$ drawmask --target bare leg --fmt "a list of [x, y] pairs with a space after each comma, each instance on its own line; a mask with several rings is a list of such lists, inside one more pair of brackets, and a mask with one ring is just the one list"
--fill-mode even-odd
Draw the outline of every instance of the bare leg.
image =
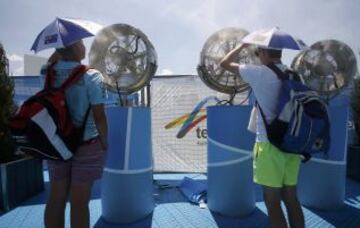
[[290, 226], [293, 228], [302, 228], [305, 226], [304, 223], [304, 217], [302, 209], [297, 197], [296, 186], [286, 186], [282, 188], [282, 197], [284, 201], [287, 211], [289, 219]]
[[88, 206], [91, 194], [91, 190], [93, 183], [94, 182], [81, 182], [83, 183], [77, 182], [79, 183], [73, 183], [71, 184], [70, 193], [71, 215], [71, 227], [82, 228], [89, 228], [90, 226], [89, 222], [90, 218], [89, 213], [89, 208]]
[[284, 214], [281, 207], [281, 188], [276, 188], [263, 186], [264, 198], [265, 204], [267, 208], [269, 219], [269, 227], [272, 228], [285, 228], [288, 226], [287, 225]]
[[68, 196], [70, 179], [64, 179], [64, 180], [56, 181], [50, 181], [50, 194], [46, 205], [44, 219], [45, 227], [50, 228], [62, 228], [64, 227], [65, 215], [65, 209], [66, 203]]

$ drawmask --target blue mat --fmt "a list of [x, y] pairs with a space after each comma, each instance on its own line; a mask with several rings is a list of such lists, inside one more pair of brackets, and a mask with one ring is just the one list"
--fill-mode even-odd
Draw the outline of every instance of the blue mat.
[[[90, 204], [90, 223], [91, 227], [102, 228], [145, 228], [150, 227], [154, 228], [191, 227], [207, 228], [258, 227], [268, 227], [268, 221], [267, 212], [263, 201], [260, 187], [256, 186], [256, 210], [250, 215], [240, 218], [230, 218], [221, 216], [206, 209], [201, 209], [200, 207], [189, 202], [180, 189], [175, 187], [162, 189], [154, 187], [154, 197], [156, 204], [154, 212], [144, 219], [135, 223], [119, 225], [106, 223], [101, 218], [100, 182], [96, 182], [94, 187]], [[306, 223], [306, 227], [360, 227], [360, 183], [348, 179], [346, 185], [346, 198], [344, 207], [339, 210], [333, 211], [321, 211], [303, 207]], [[46, 190], [42, 193], [26, 202], [22, 205], [0, 216], [0, 228], [39, 228], [44, 227], [43, 222], [43, 215], [49, 187], [46, 183]], [[163, 184], [171, 186], [180, 186], [182, 180], [187, 177], [205, 182], [207, 178], [203, 175], [195, 174], [157, 174], [153, 177], [159, 184]], [[66, 214], [66, 227], [70, 227], [69, 214], [69, 205], [67, 205]]]

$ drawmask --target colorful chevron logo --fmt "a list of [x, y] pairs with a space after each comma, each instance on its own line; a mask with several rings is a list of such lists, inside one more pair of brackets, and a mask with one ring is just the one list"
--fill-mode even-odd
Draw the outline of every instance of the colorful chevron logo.
[[187, 113], [171, 121], [167, 124], [165, 125], [165, 129], [169, 129], [177, 127], [181, 125], [181, 127], [176, 136], [178, 138], [182, 138], [192, 129], [201, 122], [207, 118], [206, 109], [202, 107], [207, 103], [212, 100], [219, 101], [218, 98], [214, 97], [208, 97], [198, 103], [191, 113]]
[[169, 129], [178, 127], [178, 126], [182, 125], [181, 129], [179, 131], [176, 136], [178, 138], [182, 138], [193, 128], [198, 124], [207, 118], [206, 111], [205, 109], [201, 109], [196, 115], [193, 121], [191, 122], [187, 121], [191, 115], [191, 113], [187, 113], [175, 119], [168, 123], [165, 127], [165, 129]]

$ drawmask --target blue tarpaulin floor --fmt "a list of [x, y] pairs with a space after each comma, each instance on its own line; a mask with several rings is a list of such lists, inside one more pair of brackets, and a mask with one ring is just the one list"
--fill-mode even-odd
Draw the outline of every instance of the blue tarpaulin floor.
[[[180, 227], [187, 228], [196, 227], [201, 228], [222, 227], [226, 228], [239, 227], [267, 227], [267, 214], [261, 194], [260, 188], [256, 186], [256, 210], [251, 214], [241, 218], [229, 218], [221, 216], [212, 212], [207, 209], [202, 209], [198, 206], [188, 202], [177, 187], [172, 187], [180, 183], [184, 176], [205, 181], [207, 176], [196, 174], [157, 174], [153, 176], [155, 180], [154, 191], [154, 197], [156, 206], [152, 214], [138, 222], [132, 224], [122, 225], [118, 225], [106, 223], [101, 217], [100, 181], [96, 182], [93, 192], [90, 204], [91, 227], [104, 228], [124, 227], [139, 228], [154, 227], [169, 228]], [[306, 221], [306, 227], [360, 227], [360, 183], [348, 179], [346, 183], [346, 197], [344, 205], [341, 209], [334, 211], [321, 211], [303, 207]], [[43, 214], [47, 195], [49, 188], [46, 176], [45, 174], [45, 179], [46, 183], [44, 192], [36, 196], [14, 209], [1, 215], [0, 220], [0, 228], [39, 228], [44, 227], [43, 222]], [[69, 204], [66, 210], [66, 227], [70, 227], [69, 222]], [[158, 188], [164, 184], [168, 184], [171, 188]]]

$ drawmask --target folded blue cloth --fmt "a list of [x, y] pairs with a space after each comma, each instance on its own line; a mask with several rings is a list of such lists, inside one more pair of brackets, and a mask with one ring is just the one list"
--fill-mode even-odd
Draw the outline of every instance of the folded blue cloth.
[[199, 180], [194, 180], [188, 177], [184, 177], [179, 187], [179, 188], [183, 194], [190, 202], [194, 203], [199, 204], [200, 201], [206, 201], [207, 188], [207, 184], [202, 182]]

